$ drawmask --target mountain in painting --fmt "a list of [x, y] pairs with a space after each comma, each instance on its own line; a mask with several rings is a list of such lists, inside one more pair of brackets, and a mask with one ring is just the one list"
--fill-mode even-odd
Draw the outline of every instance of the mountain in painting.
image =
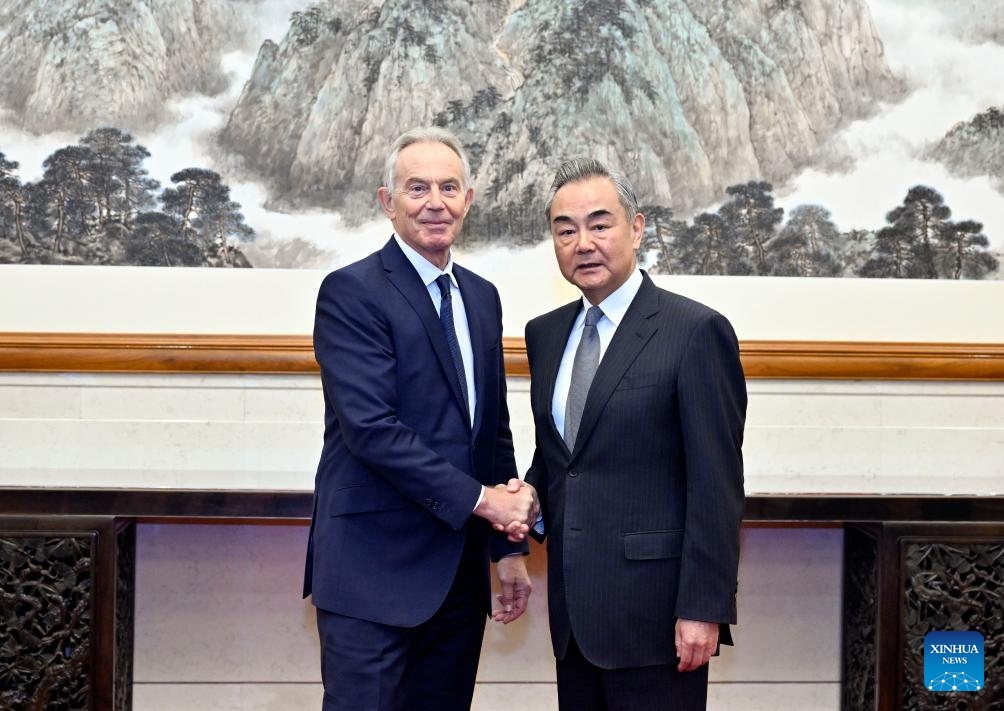
[[533, 241], [540, 233], [539, 212], [548, 181], [560, 160], [587, 153], [608, 161], [633, 177], [642, 204], [670, 205], [682, 214], [720, 200], [725, 188], [755, 177], [779, 182], [810, 161], [821, 144], [841, 126], [874, 110], [877, 101], [897, 97], [902, 88], [888, 67], [865, 0], [780, 0], [739, 4], [724, 0], [529, 0], [525, 2], [438, 0], [419, 4], [385, 0], [381, 2], [328, 2], [297, 13], [283, 41], [263, 43], [252, 75], [220, 138], [224, 150], [241, 155], [247, 168], [272, 186], [275, 205], [295, 208], [324, 207], [339, 210], [350, 224], [374, 216], [372, 193], [380, 183], [385, 148], [404, 127], [434, 123], [454, 129], [471, 152], [479, 203], [468, 232], [488, 241], [516, 233], [515, 241]]
[[242, 3], [225, 0], [37, 0], [0, 0], [0, 67], [0, 104], [8, 118], [17, 117], [21, 127], [37, 134], [53, 131], [83, 132], [98, 126], [119, 125], [136, 130], [158, 124], [165, 116], [164, 101], [174, 95], [197, 93], [213, 95], [226, 89], [228, 80], [220, 68], [220, 52], [238, 43], [244, 32]]
[[991, 107], [968, 121], [957, 123], [929, 152], [927, 157], [942, 162], [954, 174], [961, 177], [989, 176], [997, 180], [999, 188], [1004, 192], [1004, 107]]

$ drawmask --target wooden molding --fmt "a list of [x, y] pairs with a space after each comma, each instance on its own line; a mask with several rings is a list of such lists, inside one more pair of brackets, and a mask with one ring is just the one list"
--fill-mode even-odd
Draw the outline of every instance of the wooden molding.
[[318, 368], [314, 358], [311, 338], [301, 336], [192, 335], [25, 333], [0, 333], [0, 371], [45, 372], [150, 372], [173, 373], [302, 373], [317, 372]]
[[743, 341], [741, 345], [741, 357], [747, 378], [902, 380], [1004, 381], [1004, 344], [965, 344], [803, 341]]
[[[318, 372], [309, 336], [0, 333], [0, 372], [116, 372], [289, 374]], [[740, 344], [742, 359], [747, 378], [1004, 381], [1004, 344], [959, 344], [803, 341], [745, 341]], [[507, 374], [515, 376], [530, 375], [523, 338], [504, 338], [503, 349]]]

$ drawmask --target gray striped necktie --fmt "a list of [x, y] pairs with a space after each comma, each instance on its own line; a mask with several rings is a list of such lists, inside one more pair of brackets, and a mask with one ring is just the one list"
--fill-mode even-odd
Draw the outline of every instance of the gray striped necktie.
[[604, 314], [599, 307], [593, 306], [587, 310], [581, 339], [574, 357], [570, 384], [566, 404], [563, 437], [570, 451], [574, 450], [575, 443], [588, 392], [600, 360], [600, 343], [596, 325]]

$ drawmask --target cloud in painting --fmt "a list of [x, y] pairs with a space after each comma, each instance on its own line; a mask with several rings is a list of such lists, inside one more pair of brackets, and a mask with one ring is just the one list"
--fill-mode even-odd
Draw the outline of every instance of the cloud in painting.
[[973, 43], [946, 33], [946, 29], [959, 26], [944, 15], [943, 4], [903, 3], [898, 0], [872, 0], [870, 6], [891, 69], [909, 83], [910, 92], [902, 102], [884, 106], [876, 116], [850, 124], [825, 147], [828, 163], [848, 165], [846, 170], [830, 171], [816, 167], [805, 169], [780, 190], [779, 202], [787, 211], [801, 204], [820, 204], [829, 209], [841, 230], [883, 227], [886, 213], [900, 204], [910, 187], [921, 183], [942, 192], [956, 219], [974, 219], [982, 222], [993, 247], [1004, 247], [1004, 199], [999, 184], [987, 177], [956, 178], [941, 164], [920, 157], [958, 122], [967, 120], [990, 107], [1004, 104], [1000, 81], [987, 67], [1004, 66], [1004, 46], [991, 42]]

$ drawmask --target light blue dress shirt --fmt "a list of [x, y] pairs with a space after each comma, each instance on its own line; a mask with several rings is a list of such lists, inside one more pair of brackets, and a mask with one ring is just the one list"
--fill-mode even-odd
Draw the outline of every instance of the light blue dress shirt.
[[[643, 283], [641, 270], [637, 269], [625, 282], [598, 305], [603, 314], [596, 326], [600, 342], [600, 363], [618, 326]], [[563, 434], [567, 398], [570, 387], [574, 357], [582, 336], [586, 311], [593, 305], [583, 296], [583, 309], [578, 313], [564, 350], [557, 375], [552, 400], [552, 418], [559, 434]]]
[[[572, 370], [575, 353], [581, 340], [586, 312], [592, 305], [583, 295], [582, 300], [583, 305], [574, 322], [562, 356], [552, 397], [552, 418], [559, 434], [563, 436], [567, 398], [570, 387]], [[598, 305], [604, 314], [596, 325], [600, 343], [600, 362], [618, 326], [643, 283], [641, 270], [637, 269], [625, 282]], [[545, 531], [542, 514], [534, 524], [534, 530], [543, 535]]]

